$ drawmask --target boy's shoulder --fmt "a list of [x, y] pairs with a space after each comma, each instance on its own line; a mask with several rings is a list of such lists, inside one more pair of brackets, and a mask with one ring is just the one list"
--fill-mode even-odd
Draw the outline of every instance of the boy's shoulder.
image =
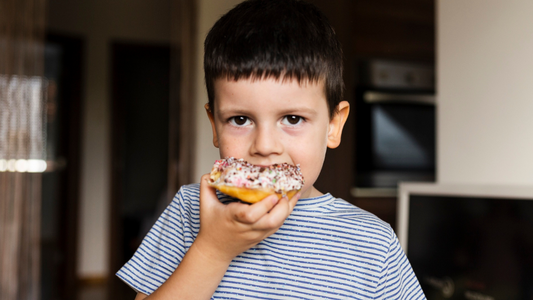
[[176, 205], [191, 202], [191, 203], [198, 202], [199, 202], [200, 190], [200, 186], [197, 182], [196, 184], [190, 184], [181, 186], [181, 187], [175, 195], [172, 201], [171, 205]]
[[326, 220], [336, 227], [340, 227], [347, 231], [365, 232], [367, 234], [380, 236], [386, 239], [394, 239], [394, 231], [388, 223], [382, 220], [374, 214], [355, 205], [341, 198], [336, 198], [329, 193], [323, 196], [325, 197], [329, 197], [329, 202], [321, 207], [321, 209], [318, 213], [322, 216], [321, 218]]
[[176, 195], [175, 198], [179, 196], [183, 197], [184, 196], [188, 198], [190, 197], [194, 198], [195, 197], [199, 197], [200, 185], [199, 183], [193, 183], [191, 184], [183, 185], [179, 190]]

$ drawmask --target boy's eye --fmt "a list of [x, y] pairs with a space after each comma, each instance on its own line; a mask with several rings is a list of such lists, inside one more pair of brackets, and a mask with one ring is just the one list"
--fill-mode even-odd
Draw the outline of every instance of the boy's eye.
[[283, 122], [290, 125], [296, 125], [304, 121], [304, 118], [299, 116], [293, 115], [289, 115], [284, 117]]
[[230, 118], [230, 123], [237, 126], [244, 126], [249, 124], [250, 122], [249, 118], [242, 116], [238, 116]]

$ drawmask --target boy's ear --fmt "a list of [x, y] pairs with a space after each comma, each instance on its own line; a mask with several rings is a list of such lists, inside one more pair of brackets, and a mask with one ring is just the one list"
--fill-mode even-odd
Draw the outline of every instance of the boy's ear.
[[219, 147], [217, 134], [215, 124], [213, 111], [210, 109], [209, 104], [205, 104], [204, 108], [205, 108], [212, 127], [213, 139], [213, 145], [217, 148]]
[[342, 131], [347, 119], [349, 114], [350, 106], [347, 101], [341, 101], [338, 105], [335, 113], [333, 117], [330, 121], [329, 126], [328, 139], [327, 146], [332, 149], [336, 148], [340, 145], [341, 141]]

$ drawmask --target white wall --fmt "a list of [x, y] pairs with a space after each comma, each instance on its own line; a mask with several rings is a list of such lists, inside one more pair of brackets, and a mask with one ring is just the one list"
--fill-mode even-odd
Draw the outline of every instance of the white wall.
[[195, 110], [196, 122], [196, 152], [193, 175], [198, 183], [202, 174], [209, 173], [215, 160], [219, 158], [218, 148], [213, 147], [211, 127], [205, 111], [204, 106], [208, 101], [204, 78], [203, 65], [203, 44], [206, 36], [209, 30], [220, 17], [243, 0], [198, 0], [198, 17], [196, 43], [198, 51], [196, 66], [196, 82], [195, 95], [197, 95]]
[[437, 4], [437, 60], [438, 124], [438, 183], [452, 183], [494, 185], [533, 185], [533, 1], [527, 0], [439, 0]]
[[122, 40], [146, 42], [170, 42], [171, 21], [170, 16], [171, 0], [93, 0], [89, 1], [49, 0], [48, 28], [59, 32], [70, 33], [85, 38], [85, 52], [83, 94], [83, 113], [81, 194], [79, 231], [78, 276], [83, 277], [102, 277], [107, 275], [109, 246], [109, 228], [110, 164], [109, 160], [110, 148], [110, 85], [110, 41], [115, 40]]

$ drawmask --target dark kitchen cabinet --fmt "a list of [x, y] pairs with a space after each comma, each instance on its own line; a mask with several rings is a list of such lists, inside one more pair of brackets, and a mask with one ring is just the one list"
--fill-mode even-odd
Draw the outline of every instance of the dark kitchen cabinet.
[[[355, 88], [359, 83], [356, 66], [362, 61], [370, 59], [383, 59], [417, 61], [434, 64], [435, 58], [435, 0], [408, 0], [404, 1], [382, 0], [310, 0], [325, 13], [336, 31], [343, 48], [345, 59], [345, 70], [344, 77], [346, 86], [345, 99], [350, 102], [352, 109], [356, 109], [355, 105]], [[328, 151], [322, 173], [315, 185], [319, 190], [329, 192], [377, 215], [395, 227], [396, 197], [367, 198], [354, 197], [350, 192], [354, 182], [355, 148], [353, 138], [355, 134], [355, 123], [353, 110], [345, 126], [342, 143], [339, 148]]]

